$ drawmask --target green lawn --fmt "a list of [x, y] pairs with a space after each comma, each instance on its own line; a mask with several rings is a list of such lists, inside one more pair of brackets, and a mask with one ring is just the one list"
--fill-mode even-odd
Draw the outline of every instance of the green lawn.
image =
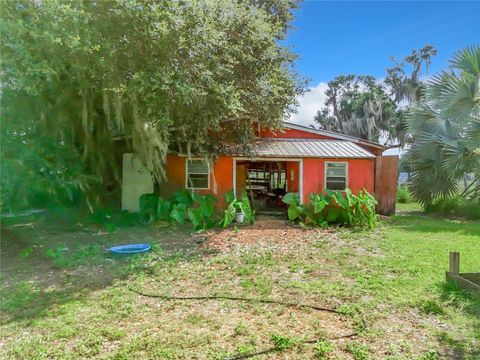
[[[10, 257], [7, 270], [2, 267], [2, 300], [1, 359], [79, 359], [90, 358], [113, 359], [219, 359], [276, 345], [280, 350], [257, 358], [266, 359], [344, 358], [359, 359], [432, 359], [441, 358], [476, 359], [480, 357], [480, 301], [456, 290], [444, 282], [449, 250], [461, 252], [461, 272], [480, 271], [480, 223], [435, 218], [422, 215], [414, 203], [399, 206], [399, 215], [381, 221], [374, 231], [355, 232], [345, 229], [323, 231], [298, 229], [287, 225], [243, 227], [205, 235], [189, 235], [188, 229], [131, 228], [117, 229], [114, 234], [97, 236], [83, 229], [55, 232], [26, 227], [10, 228], [8, 241], [21, 240], [22, 246], [1, 255]], [[140, 296], [128, 288], [141, 289], [148, 293], [170, 295], [232, 295], [312, 304], [340, 309], [342, 316], [269, 304], [223, 300], [207, 301], [168, 301]], [[126, 260], [106, 258], [100, 249], [121, 240], [147, 239], [156, 244], [155, 250], [147, 256]], [[328, 340], [359, 328], [361, 316], [367, 321], [367, 329], [353, 339]], [[207, 246], [214, 237], [229, 246], [215, 252]], [[304, 339], [323, 338], [315, 344], [301, 344]], [[245, 238], [257, 240], [240, 245]]]

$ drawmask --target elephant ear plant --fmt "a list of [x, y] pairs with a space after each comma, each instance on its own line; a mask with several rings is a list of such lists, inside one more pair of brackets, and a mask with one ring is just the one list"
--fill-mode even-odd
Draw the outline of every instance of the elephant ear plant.
[[299, 221], [303, 225], [311, 225], [324, 227], [328, 224], [323, 213], [324, 208], [328, 205], [328, 200], [322, 195], [314, 194], [312, 193], [310, 197], [310, 207], [300, 203], [298, 193], [287, 193], [282, 200], [284, 203], [288, 205], [288, 217], [290, 221]]
[[201, 230], [205, 230], [211, 228], [215, 225], [214, 217], [215, 213], [215, 203], [217, 200], [213, 195], [207, 195], [203, 196], [196, 194], [194, 194], [193, 198], [198, 205], [195, 207], [188, 208], [188, 215], [190, 220], [194, 226], [197, 231]]
[[162, 197], [155, 194], [145, 194], [140, 197], [140, 218], [142, 223], [149, 224], [155, 221], [165, 221], [172, 224], [177, 223], [184, 223], [187, 219], [191, 221], [196, 231], [205, 230], [212, 227], [216, 224], [215, 217], [215, 204], [217, 199], [209, 194], [204, 196], [185, 190], [183, 191], [174, 193], [171, 199], [167, 200]]
[[225, 227], [232, 223], [234, 219], [237, 212], [241, 212], [249, 224], [253, 224], [255, 220], [255, 212], [252, 208], [250, 202], [246, 193], [244, 191], [242, 194], [240, 200], [236, 199], [236, 198], [232, 190], [225, 194], [225, 199], [227, 203], [227, 207], [224, 211], [224, 215], [221, 224], [224, 228]]
[[337, 191], [326, 190], [325, 194], [318, 194], [312, 193], [310, 196], [310, 204], [300, 204], [298, 195], [294, 193], [289, 193], [281, 200], [288, 205], [288, 217], [290, 221], [297, 221], [303, 225], [310, 225], [324, 227], [330, 223], [334, 223], [352, 227], [367, 227], [371, 229], [375, 226], [375, 206], [378, 204], [375, 198], [365, 190], [360, 190], [356, 196], [350, 189], [346, 189], [344, 193]]

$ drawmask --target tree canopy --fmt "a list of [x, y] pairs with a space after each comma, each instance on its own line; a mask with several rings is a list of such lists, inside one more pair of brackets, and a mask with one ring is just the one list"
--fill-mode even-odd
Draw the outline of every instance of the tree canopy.
[[396, 108], [394, 103], [388, 96], [383, 85], [376, 83], [375, 78], [371, 76], [352, 75], [340, 75], [328, 83], [328, 88], [325, 93], [327, 97], [323, 108], [318, 112], [314, 119], [319, 124], [321, 129], [338, 132], [365, 139], [378, 142], [381, 130], [388, 131], [396, 124]]
[[325, 93], [327, 97], [323, 107], [316, 115], [314, 119], [321, 129], [343, 133], [372, 141], [379, 142], [381, 136], [385, 138], [385, 145], [404, 145], [408, 140], [404, 117], [406, 109], [421, 97], [422, 83], [420, 79], [421, 72], [424, 67], [428, 68], [431, 62], [431, 57], [436, 55], [436, 49], [429, 44], [418, 50], [414, 50], [400, 62], [393, 58], [394, 65], [387, 69], [386, 78], [382, 81], [378, 81], [372, 76], [354, 75], [354, 74], [338, 76], [328, 83], [328, 88]]
[[[115, 140], [124, 139], [129, 150], [136, 152], [159, 181], [164, 178], [164, 166], [168, 149], [215, 155], [225, 141], [245, 142], [252, 137], [252, 122], [263, 126], [280, 127], [285, 117], [294, 111], [297, 96], [303, 92], [305, 84], [293, 68], [295, 54], [278, 42], [285, 37], [296, 1], [264, 0], [239, 1], [234, 0], [176, 1], [107, 0], [103, 1], [45, 1], [23, 0], [3, 2], [1, 51], [3, 166], [16, 171], [2, 172], [2, 188], [16, 194], [15, 186], [21, 186], [20, 175], [27, 172], [32, 182], [53, 178], [51, 192], [65, 191], [66, 185], [85, 188], [94, 182], [102, 184], [119, 179], [119, 163], [115, 158]], [[23, 157], [35, 153], [35, 162]]]

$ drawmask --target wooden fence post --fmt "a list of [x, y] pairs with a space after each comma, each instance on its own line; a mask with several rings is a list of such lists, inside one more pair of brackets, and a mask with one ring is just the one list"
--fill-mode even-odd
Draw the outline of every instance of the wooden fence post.
[[450, 252], [449, 261], [449, 272], [453, 274], [459, 274], [459, 270], [460, 254], [457, 252]]

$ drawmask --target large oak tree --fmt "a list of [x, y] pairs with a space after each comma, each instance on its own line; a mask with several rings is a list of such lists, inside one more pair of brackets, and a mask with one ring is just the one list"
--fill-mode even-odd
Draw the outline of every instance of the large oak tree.
[[91, 188], [92, 183], [104, 184], [109, 181], [119, 179], [119, 166], [114, 157], [115, 139], [126, 139], [128, 148], [139, 155], [158, 180], [163, 179], [167, 151], [172, 148], [186, 153], [195, 152], [214, 156], [225, 142], [247, 142], [252, 136], [252, 122], [265, 126], [279, 127], [286, 116], [294, 110], [296, 98], [304, 89], [304, 83], [293, 69], [294, 54], [278, 42], [285, 37], [296, 2], [278, 0], [252, 1], [220, 0], [184, 1], [124, 0], [83, 1], [45, 1], [24, 0], [3, 2], [1, 51], [3, 167], [2, 188], [7, 191], [2, 200], [11, 204], [13, 195], [24, 194], [27, 198], [34, 182], [47, 191], [47, 195], [68, 194], [67, 188]]

